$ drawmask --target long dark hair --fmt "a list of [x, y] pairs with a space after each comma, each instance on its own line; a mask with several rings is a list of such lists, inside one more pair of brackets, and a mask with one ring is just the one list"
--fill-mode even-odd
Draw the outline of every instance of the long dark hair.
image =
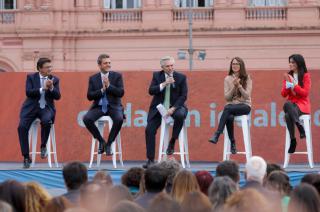
[[[294, 54], [290, 56], [289, 57], [288, 59], [290, 64], [290, 60], [292, 60], [297, 64], [298, 72], [298, 84], [302, 87], [304, 86], [303, 81], [304, 74], [308, 72], [306, 66], [305, 61], [303, 56], [299, 54]], [[289, 74], [293, 76], [293, 70], [291, 70], [290, 69]]]
[[228, 75], [233, 75], [234, 73], [234, 71], [232, 69], [232, 64], [235, 59], [240, 65], [240, 69], [239, 73], [240, 83], [245, 90], [247, 85], [248, 74], [247, 74], [244, 62], [240, 57], [236, 57], [232, 58], [232, 59], [230, 63], [230, 67]]

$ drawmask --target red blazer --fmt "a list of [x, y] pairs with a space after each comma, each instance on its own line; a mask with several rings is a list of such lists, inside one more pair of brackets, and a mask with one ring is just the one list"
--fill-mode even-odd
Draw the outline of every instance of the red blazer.
[[283, 97], [287, 97], [288, 100], [296, 104], [299, 108], [301, 112], [310, 114], [309, 113], [311, 112], [311, 107], [310, 103], [309, 94], [311, 86], [311, 80], [310, 75], [309, 73], [305, 73], [303, 78], [303, 82], [304, 86], [302, 88], [300, 85], [296, 84], [293, 90], [294, 90], [295, 94], [292, 92], [290, 88], [288, 89], [286, 89], [285, 85], [285, 81], [284, 79], [283, 84], [281, 94]]

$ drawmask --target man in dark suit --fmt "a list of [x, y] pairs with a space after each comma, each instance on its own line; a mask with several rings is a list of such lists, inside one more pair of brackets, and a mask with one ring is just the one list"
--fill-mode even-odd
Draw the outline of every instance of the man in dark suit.
[[[123, 107], [121, 103], [121, 99], [124, 95], [123, 80], [121, 74], [110, 70], [111, 66], [111, 60], [109, 55], [105, 54], [101, 54], [97, 60], [98, 65], [100, 69], [100, 72], [91, 76], [89, 79], [89, 83], [87, 95], [88, 101], [94, 101], [90, 109], [84, 117], [83, 121], [86, 127], [93, 136], [93, 137], [99, 141], [99, 145], [98, 154], [102, 154], [105, 150], [106, 155], [112, 155], [111, 145], [117, 136], [122, 126], [124, 116], [123, 111]], [[105, 141], [94, 122], [103, 116], [110, 116], [113, 122], [113, 125], [110, 131], [107, 143]]]
[[185, 107], [185, 102], [187, 98], [188, 89], [187, 84], [186, 77], [184, 74], [174, 71], [173, 64], [174, 66], [174, 60], [171, 56], [166, 56], [160, 60], [160, 63], [162, 70], [157, 72], [154, 72], [151, 84], [149, 88], [149, 94], [153, 96], [150, 106], [147, 121], [147, 126], [145, 131], [147, 154], [147, 163], [142, 167], [147, 168], [154, 163], [155, 153], [155, 138], [157, 130], [161, 124], [162, 118], [157, 108], [156, 108], [158, 104], [163, 104], [168, 111], [167, 116], [171, 116], [174, 120], [172, 135], [168, 147], [166, 151], [167, 155], [172, 155], [174, 152], [174, 148], [175, 142], [178, 137], [181, 130], [188, 111], [186, 105]]
[[33, 121], [37, 118], [39, 118], [41, 122], [41, 158], [43, 159], [47, 157], [47, 151], [46, 146], [51, 129], [51, 125], [54, 121], [56, 111], [54, 103], [54, 100], [59, 100], [61, 96], [59, 88], [59, 80], [56, 76], [52, 76], [51, 73], [52, 69], [51, 60], [47, 58], [40, 58], [37, 63], [37, 71], [39, 72], [27, 75], [26, 88], [26, 94], [27, 98], [24, 102], [21, 109], [20, 116], [20, 122], [18, 128], [18, 132], [22, 154], [24, 158], [23, 164], [24, 168], [29, 168], [31, 161], [29, 155], [29, 150], [28, 135], [29, 129]]

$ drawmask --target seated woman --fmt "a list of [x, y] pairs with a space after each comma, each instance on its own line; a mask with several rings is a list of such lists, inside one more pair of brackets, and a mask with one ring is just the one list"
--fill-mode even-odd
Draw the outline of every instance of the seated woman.
[[296, 141], [295, 134], [294, 125], [296, 125], [299, 131], [300, 135], [300, 140], [306, 137], [304, 128], [299, 121], [299, 116], [306, 114], [310, 114], [311, 107], [310, 106], [309, 92], [311, 87], [311, 82], [310, 75], [307, 70], [303, 56], [298, 54], [294, 54], [289, 57], [289, 65], [290, 71], [284, 74], [284, 79], [281, 94], [283, 97], [287, 98], [287, 102], [284, 104], [283, 109], [285, 113], [285, 119], [286, 123], [290, 136], [291, 143], [289, 148], [288, 153], [294, 153], [296, 148]]
[[246, 115], [250, 113], [251, 109], [251, 101], [252, 81], [250, 77], [247, 73], [245, 67], [244, 61], [240, 57], [236, 57], [231, 60], [230, 69], [228, 74], [224, 80], [224, 95], [227, 102], [220, 119], [217, 131], [214, 134], [209, 140], [209, 142], [216, 144], [218, 141], [220, 135], [223, 131], [226, 124], [229, 138], [231, 142], [231, 154], [236, 154], [237, 153], [234, 135], [234, 116]]

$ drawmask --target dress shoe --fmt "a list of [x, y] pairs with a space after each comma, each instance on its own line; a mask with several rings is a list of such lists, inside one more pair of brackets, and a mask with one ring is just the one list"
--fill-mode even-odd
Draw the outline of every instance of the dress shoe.
[[167, 156], [168, 155], [172, 155], [174, 152], [175, 141], [170, 141], [166, 151]]
[[220, 135], [220, 133], [216, 132], [215, 132], [213, 136], [209, 139], [209, 142], [215, 144], [217, 143]]
[[155, 164], [156, 163], [152, 160], [147, 160], [146, 165], [145, 163], [142, 167], [145, 169], [147, 169], [151, 166]]
[[294, 153], [296, 148], [297, 142], [296, 144], [296, 139], [294, 138], [295, 139], [291, 139], [290, 146], [288, 150], [288, 153], [292, 154], [293, 153]]
[[231, 149], [230, 149], [232, 154], [237, 154], [237, 151], [235, 141], [231, 142]]
[[99, 142], [98, 153], [99, 154], [103, 154], [104, 153], [104, 149], [105, 143], [103, 142]]
[[107, 144], [105, 144], [105, 152], [107, 156], [109, 156], [113, 155], [111, 147], [111, 145]]
[[300, 134], [300, 139], [302, 139], [306, 138], [306, 136], [304, 128], [300, 123], [297, 123], [297, 127]]
[[25, 169], [30, 168], [30, 166], [31, 162], [32, 162], [30, 158], [24, 158], [23, 164], [23, 168], [27, 168]]
[[47, 152], [47, 148], [45, 147], [41, 147], [41, 152], [40, 153], [41, 159], [45, 159], [47, 157], [48, 153]]

